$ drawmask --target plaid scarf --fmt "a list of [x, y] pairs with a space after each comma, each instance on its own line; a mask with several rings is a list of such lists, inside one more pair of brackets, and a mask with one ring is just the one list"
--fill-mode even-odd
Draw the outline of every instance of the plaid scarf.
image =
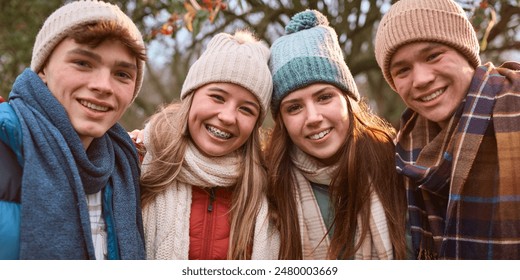
[[442, 129], [436, 124], [429, 121], [409, 109], [404, 112], [398, 137], [396, 161], [398, 172], [406, 176], [408, 204], [413, 246], [419, 259], [435, 258], [448, 259], [520, 259], [520, 173], [515, 170], [520, 163], [520, 64], [509, 62], [497, 68], [490, 63], [477, 68], [466, 97], [446, 127]]

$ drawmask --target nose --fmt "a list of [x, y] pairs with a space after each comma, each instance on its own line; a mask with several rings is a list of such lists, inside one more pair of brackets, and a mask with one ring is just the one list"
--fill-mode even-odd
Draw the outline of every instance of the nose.
[[99, 69], [96, 75], [92, 75], [92, 79], [90, 82], [90, 89], [101, 94], [112, 94], [113, 92], [112, 79], [112, 75], [110, 71], [109, 70]]
[[416, 88], [424, 88], [431, 84], [435, 79], [435, 75], [428, 65], [418, 64], [416, 65], [415, 65], [412, 71], [413, 79], [413, 87]]
[[231, 125], [235, 123], [236, 121], [236, 109], [230, 106], [225, 106], [227, 107], [223, 108], [222, 109], [218, 115], [218, 119], [224, 124], [227, 125]]
[[311, 126], [317, 125], [318, 124], [323, 120], [323, 116], [319, 109], [313, 104], [307, 104], [306, 107], [307, 117], [306, 121], [306, 125]]

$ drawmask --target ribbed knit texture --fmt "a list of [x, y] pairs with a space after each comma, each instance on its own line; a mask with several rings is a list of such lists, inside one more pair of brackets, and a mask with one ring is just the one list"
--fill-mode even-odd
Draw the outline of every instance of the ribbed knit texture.
[[377, 62], [383, 72], [385, 78], [391, 87], [396, 90], [390, 74], [390, 63], [393, 56], [400, 46], [410, 43], [424, 41], [443, 43], [457, 50], [466, 57], [470, 64], [475, 68], [481, 63], [479, 55], [480, 46], [475, 32], [464, 11], [458, 4], [451, 0], [401, 0], [394, 4], [384, 16], [379, 25], [375, 41], [375, 53]]
[[345, 62], [342, 49], [339, 44], [336, 32], [329, 25], [327, 18], [317, 10], [306, 10], [293, 16], [285, 29], [286, 34], [275, 41], [271, 48], [271, 58], [269, 66], [273, 75], [273, 95], [271, 103], [272, 112], [276, 114], [282, 99], [290, 93], [294, 91], [316, 83], [325, 83], [334, 85], [344, 91], [355, 100], [359, 101], [359, 94], [353, 77]]
[[[145, 236], [148, 259], [175, 259], [188, 260], [189, 254], [190, 238], [189, 234], [192, 196], [192, 185], [204, 188], [221, 187], [230, 187], [235, 185], [239, 177], [242, 158], [241, 154], [234, 153], [221, 157], [207, 157], [200, 153], [194, 144], [190, 142], [185, 155], [183, 164], [177, 177], [165, 191], [161, 193], [148, 205], [143, 210], [143, 217], [145, 225]], [[279, 234], [273, 225], [269, 223], [267, 199], [264, 197], [256, 219], [251, 259], [277, 259], [280, 243]], [[152, 159], [148, 153], [144, 159], [142, 167], [144, 173], [147, 165]], [[149, 144], [148, 132], [145, 128], [145, 145]]]
[[[101, 21], [114, 21], [128, 30], [130, 35], [136, 42], [144, 47], [144, 42], [141, 33], [133, 22], [126, 14], [122, 12], [118, 6], [100, 1], [86, 0], [81, 0], [67, 4], [58, 9], [47, 18], [37, 36], [34, 44], [31, 63], [31, 68], [34, 72], [38, 73], [54, 49], [69, 33], [72, 28], [85, 24]], [[142, 86], [145, 61], [138, 59], [137, 68], [138, 68], [136, 80], [136, 85], [134, 93], [134, 100]]]
[[252, 34], [245, 30], [238, 31], [233, 35], [224, 33], [220, 33], [213, 37], [201, 57], [191, 66], [183, 85], [181, 92], [181, 99], [204, 85], [211, 83], [224, 82], [236, 84], [243, 87], [253, 93], [259, 101], [262, 111], [262, 120], [266, 115], [270, 101], [272, 89], [272, 82], [271, 73], [268, 67], [268, 63], [270, 52], [266, 44], [254, 38]]

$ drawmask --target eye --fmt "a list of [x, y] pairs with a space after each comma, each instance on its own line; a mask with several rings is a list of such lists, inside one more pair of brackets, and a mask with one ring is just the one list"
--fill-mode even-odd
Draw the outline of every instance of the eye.
[[133, 78], [133, 76], [127, 72], [123, 71], [118, 71], [114, 74], [118, 77], [124, 80], [132, 80]]
[[220, 95], [216, 94], [210, 94], [212, 95], [208, 95], [215, 101], [221, 103], [225, 101], [224, 97]]
[[320, 94], [318, 97], [318, 101], [321, 102], [326, 101], [332, 98], [333, 96], [333, 94], [329, 93], [323, 93], [325, 94]]
[[426, 60], [428, 61], [432, 61], [439, 57], [442, 53], [440, 52], [436, 52], [434, 53], [433, 53], [427, 56]]
[[85, 60], [74, 60], [73, 63], [74, 64], [82, 68], [89, 68], [91, 66], [90, 63]]
[[292, 104], [290, 105], [289, 105], [285, 107], [285, 111], [290, 114], [293, 113], [295, 113], [301, 110], [302, 108], [303, 107], [299, 104]]
[[254, 116], [258, 115], [257, 114], [257, 110], [252, 108], [253, 107], [247, 106], [242, 106], [238, 109], [243, 112], [244, 112], [249, 115]]
[[391, 74], [392, 77], [397, 77], [405, 75], [410, 69], [410, 67], [399, 67], [401, 68], [397, 68], [392, 71]]

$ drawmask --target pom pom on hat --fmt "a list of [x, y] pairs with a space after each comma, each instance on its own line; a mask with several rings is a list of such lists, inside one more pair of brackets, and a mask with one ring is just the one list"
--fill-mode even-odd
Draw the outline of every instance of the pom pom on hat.
[[336, 32], [329, 25], [327, 18], [317, 10], [306, 10], [293, 16], [285, 28], [286, 34], [275, 41], [271, 48], [271, 57], [269, 65], [273, 76], [273, 94], [271, 104], [271, 109], [274, 115], [278, 113], [280, 103], [289, 93], [316, 83], [324, 83], [331, 84], [342, 90], [355, 101], [359, 100], [359, 93], [352, 75], [344, 60], [343, 52], [339, 44]]
[[220, 33], [214, 36], [210, 41], [206, 49], [197, 61], [190, 67], [181, 91], [181, 99], [183, 99], [197, 89], [209, 83], [224, 82], [236, 84], [243, 87], [253, 93], [259, 101], [262, 110], [261, 115], [261, 120], [266, 116], [270, 101], [273, 87], [271, 73], [268, 67], [268, 62], [270, 55], [270, 51], [266, 44], [255, 38], [252, 33], [246, 30], [239, 30], [233, 35], [225, 33]]
[[320, 25], [329, 26], [329, 22], [327, 18], [322, 14], [318, 12], [310, 11], [311, 10], [298, 13], [293, 17], [285, 28], [285, 34], [291, 34], [300, 31], [312, 28]]

